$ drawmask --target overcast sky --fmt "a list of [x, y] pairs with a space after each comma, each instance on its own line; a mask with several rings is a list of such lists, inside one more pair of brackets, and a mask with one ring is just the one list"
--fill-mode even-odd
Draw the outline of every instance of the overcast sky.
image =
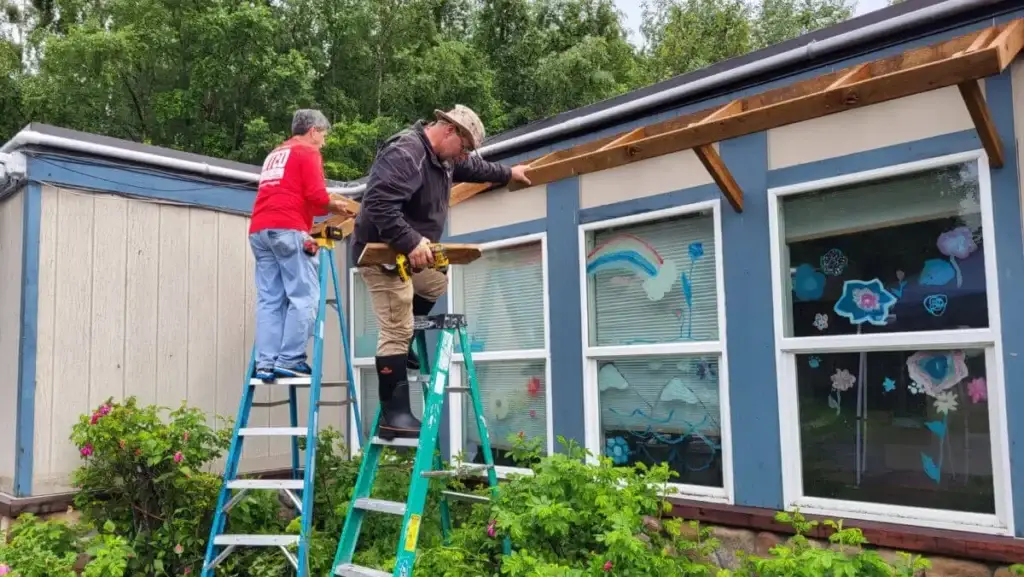
[[[639, 44], [640, 38], [639, 28], [641, 21], [641, 0], [614, 0], [618, 7], [625, 13], [629, 26], [633, 32], [632, 41]], [[857, 5], [856, 15], [859, 15], [888, 6], [886, 0], [858, 0]]]

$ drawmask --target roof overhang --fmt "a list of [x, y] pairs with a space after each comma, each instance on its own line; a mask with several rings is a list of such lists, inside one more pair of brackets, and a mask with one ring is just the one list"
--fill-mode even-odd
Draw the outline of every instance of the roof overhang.
[[[958, 87], [992, 166], [1001, 167], [1004, 162], [1003, 147], [980, 87], [979, 80], [1003, 73], [1024, 47], [1024, 19], [1017, 19], [1005, 24], [990, 27], [941, 42], [861, 64], [696, 112], [680, 116], [536, 158], [528, 162], [527, 176], [535, 186], [574, 176], [597, 172], [684, 150], [693, 150], [736, 212], [743, 211], [743, 193], [713, 146], [717, 142], [951, 86]], [[453, 188], [450, 201], [451, 207], [498, 185], [485, 184], [461, 184]], [[320, 234], [326, 226], [351, 231], [347, 216], [334, 216], [316, 226], [313, 233]], [[523, 185], [510, 183], [509, 190], [522, 189]], [[358, 204], [352, 201], [353, 214], [358, 212]]]

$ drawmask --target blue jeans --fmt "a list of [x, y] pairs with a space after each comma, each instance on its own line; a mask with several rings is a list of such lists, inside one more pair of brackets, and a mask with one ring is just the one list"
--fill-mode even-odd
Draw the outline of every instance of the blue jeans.
[[304, 234], [298, 230], [266, 229], [249, 235], [250, 246], [255, 257], [255, 279], [257, 292], [256, 315], [256, 365], [257, 369], [286, 368], [291, 369], [306, 361], [306, 347], [314, 326], [319, 300], [319, 281], [316, 260], [303, 251]]

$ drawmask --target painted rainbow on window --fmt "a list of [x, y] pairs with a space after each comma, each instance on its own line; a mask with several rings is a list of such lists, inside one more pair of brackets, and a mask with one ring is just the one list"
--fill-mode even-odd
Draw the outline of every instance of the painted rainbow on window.
[[667, 261], [647, 242], [632, 234], [622, 233], [599, 245], [587, 255], [587, 273], [592, 274], [606, 270], [625, 270], [630, 271], [643, 280], [642, 286], [650, 300], [657, 301], [665, 296], [678, 278], [678, 269], [672, 261]]

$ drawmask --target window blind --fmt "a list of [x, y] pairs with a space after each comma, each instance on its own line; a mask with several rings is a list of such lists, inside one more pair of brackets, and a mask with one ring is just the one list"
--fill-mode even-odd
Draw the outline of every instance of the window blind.
[[718, 312], [715, 260], [717, 256], [712, 213], [708, 212], [593, 232], [587, 235], [587, 271], [589, 298], [590, 345], [595, 346], [616, 346], [636, 344], [718, 340]]
[[354, 280], [351, 288], [353, 292], [352, 331], [355, 343], [353, 354], [355, 358], [374, 358], [376, 353], [379, 328], [373, 310], [369, 292], [360, 274], [356, 272], [353, 276]]
[[545, 348], [544, 327], [544, 275], [541, 243], [539, 242], [487, 251], [480, 258], [469, 265], [453, 268], [453, 300], [455, 313], [466, 315], [468, 332], [474, 353]]
[[[508, 437], [522, 432], [528, 439], [546, 439], [547, 425], [546, 402], [546, 363], [542, 360], [525, 361], [491, 361], [475, 363], [483, 408], [492, 447], [506, 450], [512, 447]], [[467, 453], [473, 452], [480, 442], [471, 401], [466, 395], [463, 401], [465, 419], [463, 427]], [[468, 386], [468, 377], [463, 369], [463, 386]]]
[[867, 230], [933, 220], [953, 216], [963, 217], [966, 225], [975, 229], [981, 226], [979, 193], [976, 162], [918, 173], [787, 197], [782, 201], [786, 242], [790, 243], [840, 235]]
[[632, 358], [598, 362], [598, 383], [603, 431], [626, 430], [641, 433], [648, 431], [677, 435], [698, 432], [707, 435], [720, 435], [719, 377], [719, 355], [704, 356]]

